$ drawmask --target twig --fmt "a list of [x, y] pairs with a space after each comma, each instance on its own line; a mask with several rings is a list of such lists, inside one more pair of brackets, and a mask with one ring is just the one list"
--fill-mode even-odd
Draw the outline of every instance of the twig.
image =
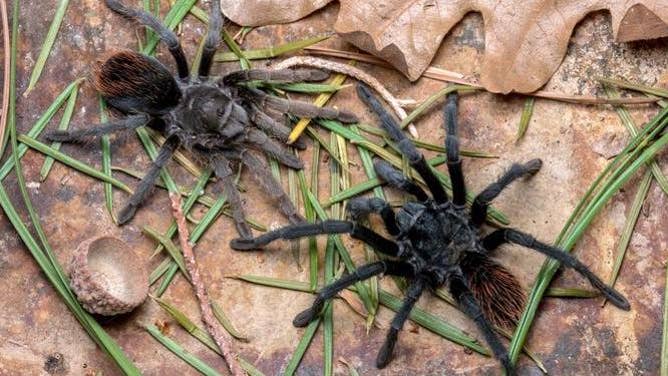
[[[9, 32], [8, 16], [6, 0], [2, 0], [0, 3], [0, 9], [2, 21], [3, 40], [4, 58], [3, 90], [2, 105], [0, 115], [0, 145], [4, 145], [5, 132], [8, 121], [7, 117], [9, 109], [10, 87], [10, 66], [11, 62]], [[3, 151], [3, 146], [0, 146], [0, 157]]]
[[[408, 116], [402, 106], [402, 102], [393, 96], [377, 79], [365, 72], [349, 65], [322, 59], [306, 56], [294, 56], [279, 63], [274, 67], [277, 69], [283, 69], [295, 66], [310, 66], [324, 69], [348, 75], [357, 79], [365, 83], [378, 92], [381, 96], [390, 106], [401, 121]], [[419, 136], [415, 127], [412, 123], [408, 125], [408, 129], [413, 137], [418, 138]]]
[[179, 195], [171, 193], [169, 194], [172, 203], [173, 215], [177, 224], [179, 239], [185, 261], [200, 307], [202, 314], [202, 319], [205, 327], [218, 346], [233, 376], [241, 376], [246, 375], [238, 363], [237, 354], [233, 352], [229, 337], [217, 327], [213, 314], [209, 298], [205, 288], [201, 280], [191, 243], [188, 241], [189, 235], [184, 214], [181, 209], [181, 200]]
[[[523, 95], [542, 98], [571, 103], [582, 104], [644, 104], [655, 103], [660, 99], [648, 97], [614, 98], [602, 98], [591, 96], [570, 95], [556, 92], [541, 90], [530, 93], [520, 93]], [[352, 59], [392, 69], [395, 69], [385, 61], [372, 55], [345, 51], [315, 46], [311, 46], [304, 49], [307, 53], [340, 58]], [[455, 83], [479, 88], [483, 88], [479, 83], [469, 79], [463, 74], [436, 67], [430, 66], [423, 72], [422, 76], [436, 80]]]

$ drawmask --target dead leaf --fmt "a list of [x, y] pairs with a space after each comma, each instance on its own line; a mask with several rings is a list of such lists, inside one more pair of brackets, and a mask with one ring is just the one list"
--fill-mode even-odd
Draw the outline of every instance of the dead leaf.
[[222, 9], [225, 16], [238, 24], [245, 26], [257, 26], [282, 23], [288, 23], [302, 18], [323, 7], [333, 0], [247, 0], [243, 1], [237, 0], [220, 0]]
[[538, 89], [545, 84], [557, 69], [565, 55], [569, 39], [576, 24], [591, 12], [607, 9], [611, 12], [614, 35], [620, 40], [650, 39], [668, 35], [668, 3], [664, 0], [648, 0], [642, 1], [602, 0], [559, 1], [547, 0], [437, 0], [435, 6], [425, 6], [429, 1], [385, 0], [380, 8], [377, 2], [341, 0], [341, 7], [335, 28], [344, 38], [357, 46], [386, 60], [412, 80], [417, 79], [428, 66], [447, 32], [469, 12], [478, 10], [484, 19], [485, 31], [485, 54], [481, 74], [481, 82], [489, 91], [507, 93], [513, 91], [530, 92]]
[[[481, 74], [481, 83], [488, 91], [506, 93], [513, 91], [528, 93], [541, 88], [556, 71], [564, 57], [570, 37], [576, 24], [592, 12], [606, 10], [611, 12], [613, 30], [616, 40], [622, 42], [668, 36], [668, 2], [664, 0], [578, 0], [378, 0], [368, 1], [340, 0], [340, 8], [335, 30], [345, 39], [360, 48], [384, 59], [412, 80], [418, 79], [429, 65], [446, 34], [469, 12], [480, 12], [484, 20], [485, 30], [485, 53]], [[309, 12], [325, 5], [332, 0], [248, 0], [244, 1], [222, 0], [223, 12], [234, 21], [246, 25], [253, 25], [286, 22], [305, 16]]]

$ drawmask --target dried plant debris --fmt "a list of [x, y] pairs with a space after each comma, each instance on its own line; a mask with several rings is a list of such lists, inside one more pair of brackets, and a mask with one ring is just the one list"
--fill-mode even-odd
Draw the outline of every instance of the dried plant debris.
[[[656, 38], [668, 36], [668, 8], [663, 0], [649, 0], [630, 2], [609, 0], [562, 1], [534, 0], [527, 1], [517, 0], [426, 0], [418, 1], [388, 0], [360, 1], [340, 0], [340, 8], [335, 30], [345, 39], [360, 48], [384, 59], [412, 80], [419, 78], [432, 60], [445, 36], [467, 13], [475, 11], [482, 13], [485, 27], [485, 56], [482, 68], [482, 86], [493, 92], [532, 92], [543, 86], [556, 70], [565, 56], [567, 45], [575, 25], [591, 12], [608, 9], [611, 13], [615, 38], [621, 42]], [[257, 25], [281, 22], [299, 14], [296, 10], [317, 9], [325, 4], [321, 1], [312, 1], [306, 6], [304, 1], [255, 0], [236, 1], [222, 1], [225, 14], [235, 22], [245, 25]], [[271, 6], [271, 12], [266, 11]]]

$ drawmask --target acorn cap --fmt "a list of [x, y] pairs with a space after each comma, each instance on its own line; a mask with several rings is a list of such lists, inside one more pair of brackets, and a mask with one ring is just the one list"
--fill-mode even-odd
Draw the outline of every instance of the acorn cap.
[[149, 283], [148, 273], [144, 262], [121, 240], [113, 237], [103, 236], [84, 241], [76, 250], [70, 266], [70, 285], [82, 306], [90, 313], [108, 316], [126, 313], [141, 305], [148, 295]]

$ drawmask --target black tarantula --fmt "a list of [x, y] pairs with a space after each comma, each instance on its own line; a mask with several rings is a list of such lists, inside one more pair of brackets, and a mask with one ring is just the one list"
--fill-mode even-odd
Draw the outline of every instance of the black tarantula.
[[301, 169], [304, 165], [289, 149], [280, 143], [287, 140], [290, 129], [265, 111], [281, 116], [286, 113], [307, 117], [321, 117], [356, 123], [355, 114], [330, 108], [319, 108], [305, 102], [287, 100], [269, 95], [260, 90], [242, 85], [248, 81], [257, 80], [278, 82], [315, 81], [325, 79], [329, 74], [318, 70], [308, 69], [263, 70], [257, 69], [233, 72], [215, 80], [209, 76], [215, 51], [219, 45], [223, 22], [219, 0], [212, 0], [209, 26], [205, 41], [197, 78], [190, 78], [187, 60], [175, 34], [149, 13], [124, 6], [119, 0], [105, 0], [106, 5], [115, 12], [154, 30], [168, 48], [176, 63], [178, 74], [176, 79], [161, 62], [151, 57], [133, 51], [123, 51], [114, 54], [96, 68], [93, 81], [96, 88], [109, 104], [127, 116], [89, 129], [51, 132], [46, 138], [54, 141], [69, 142], [80, 142], [88, 138], [125, 130], [130, 130], [146, 125], [162, 132], [166, 140], [152, 166], [117, 217], [120, 224], [128, 222], [148, 195], [161, 169], [180, 145], [184, 146], [211, 166], [218, 178], [222, 180], [224, 191], [231, 205], [236, 226], [242, 238], [252, 238], [252, 233], [246, 222], [239, 194], [234, 184], [230, 161], [238, 162], [247, 167], [263, 189], [278, 203], [281, 211], [294, 223], [302, 222], [302, 218], [263, 162], [246, 149], [251, 148], [260, 150], [274, 157], [281, 163], [292, 168]]
[[[358, 95], [379, 116], [382, 126], [412, 166], [424, 180], [431, 193], [431, 197], [418, 185], [384, 161], [377, 161], [374, 166], [377, 173], [388, 184], [413, 195], [418, 200], [406, 203], [395, 215], [389, 203], [377, 198], [358, 198], [349, 201], [347, 210], [353, 221], [330, 220], [314, 224], [304, 223], [288, 226], [262, 235], [254, 239], [234, 239], [230, 247], [239, 250], [257, 249], [277, 239], [292, 239], [322, 234], [346, 233], [372, 246], [379, 252], [392, 258], [367, 264], [320, 290], [311, 308], [299, 313], [292, 323], [299, 328], [305, 326], [319, 314], [325, 302], [350, 285], [382, 273], [404, 277], [409, 281], [403, 304], [392, 321], [387, 337], [377, 357], [377, 365], [380, 369], [389, 363], [398, 334], [425, 288], [435, 289], [447, 283], [450, 292], [464, 313], [474, 320], [498, 359], [509, 373], [514, 372], [507, 352], [496, 334], [492, 324], [508, 326], [516, 321], [522, 309], [524, 295], [518, 282], [509, 272], [489, 258], [495, 249], [505, 243], [514, 243], [540, 252], [579, 272], [608, 299], [619, 308], [627, 310], [631, 307], [623, 295], [606, 285], [583, 264], [575, 258], [562, 250], [539, 241], [530, 235], [512, 228], [499, 229], [485, 236], [481, 235], [481, 226], [485, 221], [489, 204], [505, 187], [518, 178], [535, 174], [543, 163], [537, 158], [524, 164], [514, 164], [495, 182], [482, 191], [475, 199], [469, 212], [465, 205], [465, 188], [457, 132], [457, 94], [452, 94], [448, 97], [445, 108], [447, 164], [453, 187], [453, 196], [450, 200], [442, 185], [410, 140], [402, 132], [396, 122], [365, 86], [359, 85]], [[360, 224], [359, 220], [372, 213], [379, 214], [393, 241]]]

